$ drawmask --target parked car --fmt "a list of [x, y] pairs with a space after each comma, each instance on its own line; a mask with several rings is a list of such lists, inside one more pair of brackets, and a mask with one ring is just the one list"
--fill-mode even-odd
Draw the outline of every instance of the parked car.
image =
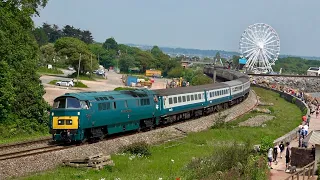
[[69, 65], [68, 70], [73, 71], [74, 71], [74, 68], [70, 66]]
[[59, 86], [64, 86], [73, 87], [74, 85], [74, 84], [73, 80], [69, 81], [60, 81], [56, 82], [56, 85]]

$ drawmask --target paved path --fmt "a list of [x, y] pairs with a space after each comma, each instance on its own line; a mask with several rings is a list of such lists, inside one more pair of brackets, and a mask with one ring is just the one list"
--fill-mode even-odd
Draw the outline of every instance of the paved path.
[[[285, 150], [282, 155], [283, 156], [282, 160], [279, 156], [278, 159], [277, 157], [278, 163], [277, 165], [273, 163], [272, 164], [272, 168], [270, 172], [271, 174], [270, 180], [283, 180], [291, 175], [289, 174], [291, 173], [286, 173], [285, 170], [286, 166], [285, 161]], [[313, 115], [311, 115], [311, 117], [309, 129], [309, 133], [313, 130], [320, 130], [320, 118], [316, 119], [315, 114]], [[294, 139], [294, 140], [290, 142], [290, 146], [293, 147], [298, 147], [298, 139]], [[314, 177], [310, 179], [317, 179], [317, 177]], [[311, 146], [310, 144], [309, 146]]]

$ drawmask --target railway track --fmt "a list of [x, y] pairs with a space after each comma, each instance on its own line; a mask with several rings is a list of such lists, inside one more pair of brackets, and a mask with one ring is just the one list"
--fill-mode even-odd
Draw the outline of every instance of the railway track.
[[50, 142], [52, 138], [50, 137], [47, 137], [43, 138], [35, 140], [24, 141], [24, 142], [13, 143], [0, 145], [0, 151], [7, 149], [18, 147], [31, 146], [29, 145], [35, 144], [48, 142], [48, 143]]
[[75, 146], [76, 145], [70, 146], [61, 146], [51, 145], [49, 146], [34, 148], [26, 150], [19, 151], [6, 153], [2, 154], [0, 154], [0, 161], [4, 161], [5, 160], [17, 158], [31, 156], [40, 154], [49, 152], [61, 150], [70, 148]]

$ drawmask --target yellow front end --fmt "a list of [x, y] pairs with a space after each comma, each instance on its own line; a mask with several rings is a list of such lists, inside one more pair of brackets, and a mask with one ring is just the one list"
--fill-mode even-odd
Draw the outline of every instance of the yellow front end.
[[78, 116], [54, 116], [53, 118], [52, 125], [52, 129], [69, 129], [67, 130], [74, 129], [78, 129], [79, 121], [77, 120], [79, 120]]

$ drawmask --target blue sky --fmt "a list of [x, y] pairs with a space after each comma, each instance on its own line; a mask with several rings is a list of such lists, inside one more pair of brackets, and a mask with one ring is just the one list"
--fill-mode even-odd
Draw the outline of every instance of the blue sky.
[[44, 22], [52, 24], [56, 24], [61, 27], [68, 24], [83, 29], [90, 30], [95, 40], [101, 42], [112, 36], [120, 43], [130, 43], [176, 47], [238, 51], [239, 47], [239, 40], [244, 30], [250, 25], [256, 23], [266, 23], [273, 27], [279, 35], [281, 44], [280, 54], [285, 54], [311, 56], [320, 56], [320, 15], [319, 10], [320, 4], [320, 0], [309, 0], [307, 1], [295, 0], [181, 0], [96, 0], [92, 1], [84, 0], [49, 0], [48, 5], [40, 11], [40, 17], [33, 18], [37, 27]]

